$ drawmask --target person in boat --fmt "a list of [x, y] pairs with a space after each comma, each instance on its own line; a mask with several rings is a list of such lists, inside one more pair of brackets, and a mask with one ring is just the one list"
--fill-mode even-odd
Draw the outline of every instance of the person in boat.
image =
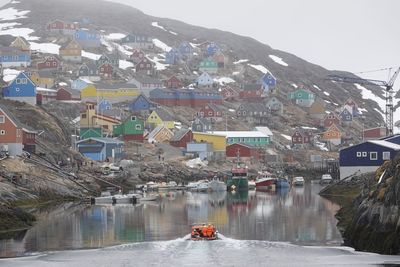
[[208, 228], [206, 224], [202, 224], [201, 232], [201, 236], [203, 237], [207, 237], [207, 230]]
[[193, 229], [192, 234], [192, 238], [198, 238], [199, 236], [199, 234], [197, 230], [195, 229]]

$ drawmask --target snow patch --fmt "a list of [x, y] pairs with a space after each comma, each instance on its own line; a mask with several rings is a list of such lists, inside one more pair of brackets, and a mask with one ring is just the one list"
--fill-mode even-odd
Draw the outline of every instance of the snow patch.
[[287, 67], [288, 65], [287, 63], [282, 60], [283, 59], [279, 57], [274, 55], [269, 55], [270, 58], [276, 63]]
[[155, 69], [158, 70], [164, 70], [170, 65], [162, 63], [161, 62], [161, 61], [164, 62], [164, 59], [159, 58], [156, 56], [155, 56], [152, 58], [148, 57], [148, 59], [154, 63], [155, 63]]
[[361, 90], [362, 98], [365, 99], [369, 99], [374, 101], [377, 103], [381, 110], [379, 110], [375, 108], [375, 110], [381, 114], [383, 118], [385, 118], [384, 114], [385, 113], [381, 112], [386, 110], [386, 101], [383, 99], [374, 94], [372, 91], [359, 84], [353, 84], [355, 85], [357, 89]]
[[280, 135], [286, 139], [290, 141], [292, 140], [292, 137], [281, 133]]
[[330, 96], [330, 93], [329, 93], [325, 91], [323, 92], [326, 96]]
[[102, 56], [100, 55], [89, 52], [83, 51], [82, 49], [82, 57], [88, 58], [93, 60], [97, 60]]
[[43, 53], [54, 54], [58, 55], [59, 53], [59, 51], [60, 45], [55, 44], [51, 43], [43, 43], [29, 42], [31, 46], [31, 50], [32, 50]]
[[151, 24], [152, 26], [157, 28], [162, 29], [162, 30], [167, 32], [167, 30], [162, 26], [157, 23], [159, 22], [152, 22]]
[[316, 85], [313, 85], [314, 88], [320, 91], [322, 90]]
[[15, 79], [20, 72], [20, 71], [14, 69], [10, 69], [8, 68], [3, 70], [3, 80], [8, 83], [9, 82]]
[[298, 88], [298, 86], [294, 83], [291, 84], [291, 86], [295, 87], [293, 88]]
[[316, 141], [315, 144], [321, 151], [329, 151], [329, 149], [327, 148], [325, 143], [320, 142]]
[[131, 62], [124, 60], [119, 60], [119, 68], [124, 69], [124, 70], [131, 67], [134, 67], [134, 64]]
[[237, 82], [231, 78], [227, 77], [223, 77], [219, 78], [213, 78], [215, 79], [213, 80], [221, 85], [232, 83], [233, 83]]
[[105, 36], [104, 37], [108, 40], [119, 40], [127, 36], [125, 35], [127, 34], [117, 33], [113, 33], [109, 34]]
[[228, 109], [230, 112], [235, 113], [235, 110], [233, 109]]
[[39, 40], [40, 38], [36, 36], [30, 36], [30, 34], [34, 33], [34, 30], [29, 28], [7, 28], [9, 29], [1, 30], [0, 31], [0, 35], [10, 35], [16, 37], [23, 37], [27, 40]]
[[270, 73], [272, 76], [272, 72], [270, 72], [267, 68], [262, 65], [258, 65], [248, 64], [250, 66], [254, 68], [255, 69], [256, 69], [265, 74], [266, 73]]
[[246, 63], [250, 61], [247, 59], [241, 59], [232, 63], [236, 65], [237, 64]]
[[20, 10], [20, 11], [12, 7], [6, 9], [0, 10], [0, 21], [16, 20], [19, 19], [23, 18], [27, 18], [26, 15], [31, 11], [27, 10]]
[[153, 39], [153, 41], [154, 45], [162, 50], [167, 52], [171, 50], [172, 48], [167, 45], [158, 39]]
[[317, 128], [313, 127], [305, 126], [301, 126], [302, 129], [311, 130], [319, 130]]

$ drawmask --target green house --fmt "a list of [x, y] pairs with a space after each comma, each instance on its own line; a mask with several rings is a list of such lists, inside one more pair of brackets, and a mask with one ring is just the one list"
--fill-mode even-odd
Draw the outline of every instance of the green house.
[[303, 89], [299, 89], [295, 91], [290, 93], [289, 92], [288, 99], [291, 100], [298, 105], [304, 107], [311, 107], [315, 100], [315, 95], [311, 92], [307, 90]]
[[100, 138], [103, 136], [103, 132], [101, 127], [81, 127], [80, 130], [80, 139], [82, 140], [90, 138]]
[[271, 137], [264, 133], [257, 131], [213, 131], [212, 133], [219, 135], [222, 135], [226, 136], [226, 144], [229, 145], [237, 143], [239, 144], [243, 144], [254, 147], [263, 147], [269, 145], [271, 142]]
[[200, 62], [199, 69], [200, 71], [210, 73], [217, 73], [218, 69], [218, 63], [214, 60], [212, 58], [208, 58], [206, 59], [205, 59]]
[[133, 140], [138, 141], [143, 141], [144, 137], [144, 121], [136, 116], [132, 115], [127, 118], [124, 122], [118, 125], [114, 125], [113, 128], [113, 132], [114, 136], [119, 137], [117, 136], [122, 136], [124, 141], [129, 141]]

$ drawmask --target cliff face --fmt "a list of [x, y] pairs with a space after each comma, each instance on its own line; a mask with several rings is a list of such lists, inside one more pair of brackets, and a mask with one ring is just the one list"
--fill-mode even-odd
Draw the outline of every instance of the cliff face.
[[[353, 216], [349, 224], [345, 227], [343, 235], [345, 244], [359, 250], [388, 254], [400, 254], [400, 215], [399, 211], [400, 199], [400, 154], [393, 161], [384, 163], [377, 171], [374, 179], [365, 184], [363, 191], [356, 199], [353, 204], [352, 211]], [[383, 175], [382, 181], [378, 184], [379, 178]]]

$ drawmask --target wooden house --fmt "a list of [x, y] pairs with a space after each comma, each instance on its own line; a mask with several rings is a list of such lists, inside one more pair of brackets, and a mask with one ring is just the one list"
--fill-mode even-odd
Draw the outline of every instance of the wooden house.
[[212, 58], [213, 58], [213, 59], [217, 64], [218, 68], [224, 68], [225, 66], [226, 59], [224, 54], [220, 51], [219, 51], [215, 53]]
[[152, 38], [148, 36], [135, 34], [130, 34], [120, 40], [122, 41], [120, 41], [122, 45], [126, 45], [136, 49], [152, 49], [154, 48], [154, 44]]
[[101, 79], [98, 67], [95, 63], [91, 62], [86, 62], [81, 65], [80, 66], [77, 72], [78, 77], [94, 82], [100, 81]]
[[244, 84], [242, 87], [243, 90], [239, 92], [239, 98], [243, 100], [261, 101], [264, 98], [262, 86], [259, 84], [255, 83], [253, 84]]
[[261, 83], [264, 94], [266, 94], [273, 91], [276, 87], [277, 82], [275, 77], [269, 72], [266, 72], [260, 79], [260, 83]]
[[168, 88], [179, 88], [183, 87], [183, 84], [181, 80], [174, 75], [172, 76], [168, 79], [165, 82], [165, 87]]
[[5, 106], [0, 104], [0, 150], [9, 153], [9, 155], [14, 156], [22, 155], [23, 147], [23, 143], [22, 137], [23, 139], [22, 131], [23, 127], [22, 125]]
[[225, 85], [221, 87], [218, 90], [220, 94], [224, 100], [233, 100], [238, 99], [239, 95], [239, 93], [229, 85]]
[[85, 88], [81, 89], [81, 96], [83, 100], [90, 101], [96, 101], [99, 99], [106, 99], [113, 103], [125, 101], [129, 101], [137, 97], [140, 93], [138, 89], [135, 84], [119, 83], [103, 83], [91, 84], [89, 83]]
[[391, 139], [385, 140], [369, 140], [362, 143], [345, 148], [341, 149], [339, 153], [340, 179], [343, 179], [352, 175], [365, 173], [375, 172], [385, 161], [394, 159], [395, 156], [399, 153], [400, 149], [400, 145], [396, 143], [391, 142]]
[[336, 124], [336, 125], [340, 125], [340, 120], [338, 116], [335, 113], [331, 112], [327, 114], [326, 114], [322, 122], [323, 127], [326, 129], [328, 129], [331, 125]]
[[[139, 62], [145, 58], [145, 54], [142, 50], [138, 49], [134, 49], [132, 53], [129, 58], [131, 62], [133, 62], [135, 64], [139, 63]], [[165, 62], [168, 64], [171, 64], [169, 63]]]
[[341, 141], [342, 134], [339, 128], [334, 124], [333, 123], [322, 135], [322, 140], [328, 142], [333, 145], [337, 146], [340, 145], [342, 140]]
[[100, 113], [106, 110], [111, 110], [113, 107], [112, 103], [109, 100], [105, 99], [101, 99], [99, 103], [98, 101], [97, 108], [96, 107], [98, 113], [99, 111]]
[[106, 79], [110, 79], [114, 77], [114, 66], [112, 64], [108, 63], [103, 63], [98, 67], [98, 71], [101, 78]]
[[106, 116], [96, 112], [96, 103], [90, 102], [86, 102], [86, 107], [84, 111], [80, 113], [80, 127], [90, 128], [95, 127], [102, 127], [104, 132], [107, 133], [112, 133], [113, 127], [115, 125], [117, 125], [121, 123], [121, 121], [112, 117]]
[[305, 89], [297, 89], [296, 91], [289, 93], [288, 98], [290, 100], [294, 103], [302, 107], [311, 107], [315, 100], [315, 96], [312, 92]]
[[341, 121], [341, 123], [346, 125], [347, 124], [351, 123], [353, 120], [353, 108], [351, 106], [345, 105], [342, 109], [339, 115], [339, 117]]
[[26, 68], [27, 67], [31, 65], [31, 57], [30, 52], [20, 50], [20, 49], [13, 47], [0, 47], [0, 64], [3, 68], [22, 67]]
[[118, 68], [119, 66], [119, 62], [120, 58], [118, 54], [114, 53], [110, 54], [102, 54], [99, 59], [96, 60], [96, 65], [99, 66], [100, 66], [106, 63], [111, 64], [113, 67]]
[[115, 139], [109, 138], [90, 138], [81, 140], [76, 143], [77, 150], [84, 156], [94, 161], [115, 161], [123, 158], [124, 154], [124, 142]]
[[204, 118], [201, 118], [197, 117], [192, 121], [191, 125], [191, 129], [194, 131], [199, 132], [207, 132], [212, 130], [212, 125], [210, 121]]
[[179, 49], [173, 48], [169, 51], [165, 52], [165, 63], [167, 64], [174, 65], [178, 63], [178, 62], [181, 58], [181, 56], [178, 50]]
[[142, 113], [146, 114], [146, 113], [150, 114], [151, 111], [157, 108], [158, 105], [149, 100], [145, 95], [141, 94], [137, 97], [130, 103], [128, 105], [129, 110], [133, 113]]
[[292, 145], [295, 146], [301, 146], [306, 145], [313, 144], [313, 134], [309, 131], [300, 128], [296, 128], [292, 135]]
[[214, 42], [210, 42], [206, 47], [205, 54], [207, 57], [211, 57], [219, 51], [221, 50], [218, 44]]
[[164, 87], [163, 82], [156, 78], [151, 77], [146, 75], [137, 75], [127, 83], [136, 85], [136, 86], [140, 91], [140, 92], [146, 96], [149, 96], [151, 90], [158, 88], [162, 88]]
[[68, 88], [63, 87], [59, 87], [61, 88], [58, 88], [57, 93], [56, 100], [63, 101], [79, 101], [81, 100], [80, 91]]
[[259, 150], [259, 148], [252, 146], [244, 144], [238, 143], [233, 143], [235, 144], [231, 144], [227, 145], [226, 150], [226, 158], [229, 159], [236, 159], [239, 153], [240, 159], [242, 161], [248, 161], [257, 160], [257, 161], [261, 159], [261, 154]]
[[79, 130], [79, 139], [82, 140], [90, 138], [99, 138], [103, 137], [103, 128], [101, 127], [90, 127], [88, 128], [84, 127], [80, 127]]
[[180, 55], [183, 59], [188, 59], [192, 57], [193, 55], [194, 49], [190, 43], [186, 41], [184, 41], [179, 45], [178, 50], [178, 51]]
[[74, 39], [79, 43], [81, 47], [86, 48], [97, 48], [101, 46], [100, 36], [101, 35], [96, 32], [91, 30], [81, 29], [80, 30], [76, 30], [74, 34]]
[[193, 141], [193, 135], [192, 130], [184, 128], [182, 128], [174, 134], [174, 135], [170, 140], [170, 145], [176, 147], [182, 148], [186, 148], [188, 143]]
[[53, 56], [49, 56], [45, 57], [44, 61], [38, 63], [37, 65], [37, 69], [40, 70], [45, 70], [43, 69], [52, 70], [60, 70], [61, 68], [61, 63], [59, 59], [56, 56], [52, 55]]
[[174, 135], [172, 131], [168, 129], [165, 125], [161, 124], [152, 130], [148, 136], [148, 142], [151, 143], [161, 143], [168, 142], [173, 136]]
[[15, 101], [25, 102], [29, 104], [34, 105], [36, 104], [36, 87], [37, 87], [33, 81], [23, 72], [20, 72], [9, 84], [9, 85], [4, 88], [3, 89], [3, 97], [6, 99], [17, 100]]
[[199, 65], [199, 71], [204, 72], [211, 73], [209, 74], [214, 74], [218, 72], [218, 64], [214, 59], [210, 58], [206, 58], [201, 61]]
[[80, 44], [74, 39], [71, 40], [60, 47], [59, 52], [60, 57], [64, 60], [72, 62], [81, 62], [82, 60], [82, 48]]
[[238, 119], [239, 118], [246, 120], [248, 122], [256, 123], [261, 124], [266, 123], [269, 119], [271, 114], [270, 111], [264, 104], [260, 103], [254, 103], [249, 102], [251, 103], [241, 103], [236, 111], [236, 115]]
[[375, 140], [380, 139], [386, 136], [386, 128], [384, 127], [376, 127], [374, 128], [364, 129], [363, 132], [363, 140]]
[[143, 59], [135, 65], [135, 72], [138, 74], [148, 75], [151, 76], [155, 74], [155, 67], [154, 63], [147, 58], [145, 58]]
[[274, 97], [269, 97], [271, 98], [266, 99], [265, 106], [269, 109], [272, 114], [282, 114], [283, 112], [283, 104], [278, 98]]
[[203, 72], [196, 80], [197, 86], [203, 88], [211, 88], [213, 86], [214, 82], [213, 78], [206, 72]]
[[10, 45], [10, 47], [13, 47], [18, 49], [22, 51], [24, 51], [30, 53], [31, 49], [30, 48], [30, 44], [24, 37], [18, 36]]
[[36, 86], [44, 88], [53, 88], [55, 84], [56, 75], [56, 71], [52, 70], [40, 70], [38, 71], [32, 72], [30, 73], [30, 77], [31, 81], [35, 83]]
[[153, 110], [148, 117], [146, 121], [146, 123], [153, 126], [154, 127], [156, 127], [160, 125], [164, 125], [169, 129], [173, 129], [174, 127], [174, 119], [172, 115], [164, 109], [159, 108], [154, 110]]
[[219, 107], [212, 103], [208, 103], [210, 104], [207, 104], [203, 107], [197, 112], [197, 117], [204, 118], [206, 118], [213, 122], [223, 121], [223, 113], [221, 109]]
[[61, 34], [66, 35], [72, 35], [76, 32], [75, 31], [79, 29], [79, 24], [74, 22], [74, 23], [67, 22], [60, 20], [57, 19], [47, 23], [46, 28], [49, 31], [53, 33]]
[[315, 101], [311, 106], [308, 112], [309, 116], [314, 119], [322, 120], [325, 116], [326, 114], [325, 110], [325, 106], [323, 102], [321, 101]]
[[351, 98], [349, 98], [345, 101], [344, 106], [349, 106], [352, 108], [348, 109], [352, 111], [352, 115], [354, 118], [357, 117], [361, 116], [361, 112], [359, 110], [358, 104]]
[[131, 140], [143, 142], [144, 138], [144, 121], [137, 116], [135, 115], [131, 115], [124, 121], [121, 124], [113, 126], [113, 135], [117, 137], [122, 135], [123, 140], [126, 141], [133, 141]]
[[270, 144], [271, 143], [270, 136], [262, 132], [258, 131], [212, 131], [212, 133], [219, 135], [225, 136], [226, 138], [226, 144], [233, 144], [238, 143], [256, 147], [264, 147]]

